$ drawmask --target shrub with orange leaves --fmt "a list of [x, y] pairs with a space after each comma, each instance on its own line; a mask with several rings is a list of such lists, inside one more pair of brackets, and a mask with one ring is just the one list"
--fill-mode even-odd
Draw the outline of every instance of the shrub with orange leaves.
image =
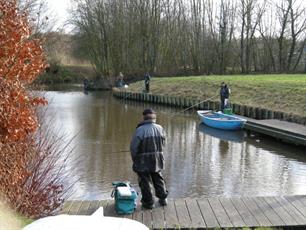
[[32, 133], [37, 129], [38, 123], [33, 107], [38, 105], [48, 103], [42, 98], [34, 98], [29, 95], [26, 90], [26, 86], [33, 82], [46, 67], [45, 57], [40, 40], [31, 37], [31, 31], [26, 13], [18, 10], [16, 0], [0, 0], [0, 138], [1, 142], [13, 141], [17, 141], [27, 137], [27, 134]]
[[43, 97], [36, 97], [27, 90], [27, 86], [33, 82], [46, 67], [45, 56], [41, 45], [41, 41], [31, 36], [31, 31], [26, 12], [23, 12], [18, 9], [16, 0], [0, 0], [0, 195], [4, 197], [6, 203], [17, 211], [30, 217], [38, 217], [50, 214], [62, 204], [64, 191], [62, 183], [59, 177], [59, 173], [62, 169], [62, 165], [57, 162], [64, 160], [61, 155], [65, 150], [57, 140], [47, 139], [51, 136], [37, 135], [42, 133], [37, 131], [40, 127], [37, 115], [37, 109], [39, 105], [44, 105], [48, 102]]

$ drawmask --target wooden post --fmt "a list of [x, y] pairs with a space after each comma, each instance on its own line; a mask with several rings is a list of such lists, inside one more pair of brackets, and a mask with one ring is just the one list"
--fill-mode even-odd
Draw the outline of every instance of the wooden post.
[[204, 107], [204, 102], [201, 102], [200, 105], [200, 110], [205, 110]]
[[254, 107], [250, 107], [252, 108], [251, 112], [252, 110], [251, 114], [252, 112], [252, 118], [257, 119], [256, 114], [256, 108]]
[[233, 103], [235, 104], [232, 104], [232, 112], [235, 114], [237, 114], [236, 110], [237, 112], [237, 104]]
[[257, 119], [261, 119], [261, 109], [257, 107], [255, 109], [255, 118]]
[[244, 116], [249, 117], [249, 107], [247, 106], [245, 106], [245, 112]]
[[246, 116], [246, 111], [245, 113], [246, 109], [245, 105], [241, 105], [240, 108], [240, 115], [242, 116]]
[[180, 107], [183, 108], [183, 97], [179, 97], [180, 101]]
[[216, 101], [215, 104], [215, 110], [217, 111], [221, 110], [221, 105], [220, 101]]
[[174, 106], [177, 107], [178, 106], [178, 102], [177, 97], [174, 97]]
[[186, 108], [187, 108], [187, 101], [185, 97], [184, 96], [183, 103], [183, 107]]
[[268, 119], [268, 110], [267, 109], [263, 109], [262, 112], [262, 119]]
[[188, 107], [191, 107], [192, 105], [192, 99], [190, 98], [188, 98]]

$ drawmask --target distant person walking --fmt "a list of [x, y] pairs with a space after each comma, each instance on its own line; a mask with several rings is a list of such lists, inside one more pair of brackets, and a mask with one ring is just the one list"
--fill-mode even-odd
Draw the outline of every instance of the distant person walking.
[[84, 91], [88, 91], [89, 87], [89, 80], [85, 77], [83, 80], [83, 87]]
[[144, 76], [145, 89], [148, 94], [150, 91], [150, 83], [151, 77], [149, 73], [147, 71]]
[[168, 192], [161, 172], [164, 168], [164, 161], [163, 150], [165, 143], [165, 133], [163, 127], [157, 124], [156, 123], [156, 114], [154, 110], [150, 109], [145, 109], [143, 112], [143, 121], [139, 123], [131, 141], [130, 148], [131, 153], [133, 162], [133, 170], [137, 173], [138, 177], [139, 186], [141, 190], [142, 196], [141, 202], [143, 207], [149, 209], [154, 208], [154, 201], [153, 194], [151, 188], [151, 184], [152, 182], [155, 190], [155, 194], [159, 199], [159, 203], [163, 206], [167, 205], [167, 199]]
[[221, 84], [220, 92], [221, 108], [222, 113], [224, 109], [227, 106], [230, 93], [230, 90], [227, 85], [223, 82]]

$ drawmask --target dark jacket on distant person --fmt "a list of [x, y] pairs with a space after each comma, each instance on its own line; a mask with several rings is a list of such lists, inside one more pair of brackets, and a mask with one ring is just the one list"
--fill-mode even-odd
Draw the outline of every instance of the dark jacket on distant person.
[[130, 147], [133, 163], [133, 170], [136, 172], [143, 172], [147, 173], [158, 172], [164, 169], [164, 161], [163, 150], [165, 143], [165, 133], [163, 128], [152, 120], [145, 120], [138, 125], [134, 134], [131, 142]]
[[145, 84], [149, 84], [151, 79], [151, 77], [149, 73], [146, 73], [144, 77], [145, 81]]
[[221, 87], [220, 92], [220, 97], [226, 99], [230, 98], [229, 97], [229, 93], [230, 95], [229, 90], [229, 89], [226, 84], [225, 86]]

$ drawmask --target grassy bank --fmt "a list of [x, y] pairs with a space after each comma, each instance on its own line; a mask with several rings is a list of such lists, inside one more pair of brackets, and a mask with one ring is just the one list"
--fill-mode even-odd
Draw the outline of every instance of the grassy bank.
[[[221, 76], [202, 76], [180, 77], [158, 78], [151, 78], [151, 93], [156, 94], [178, 96], [189, 97], [204, 100], [209, 97], [216, 96], [213, 100], [219, 100], [218, 96], [220, 84], [223, 80], [227, 83], [231, 90], [231, 94], [230, 99], [231, 103], [235, 103], [291, 113], [303, 116], [306, 116], [306, 74], [294, 75], [285, 75], [243, 75]], [[141, 92], [144, 88], [143, 80], [130, 85], [129, 90], [136, 92]]]

